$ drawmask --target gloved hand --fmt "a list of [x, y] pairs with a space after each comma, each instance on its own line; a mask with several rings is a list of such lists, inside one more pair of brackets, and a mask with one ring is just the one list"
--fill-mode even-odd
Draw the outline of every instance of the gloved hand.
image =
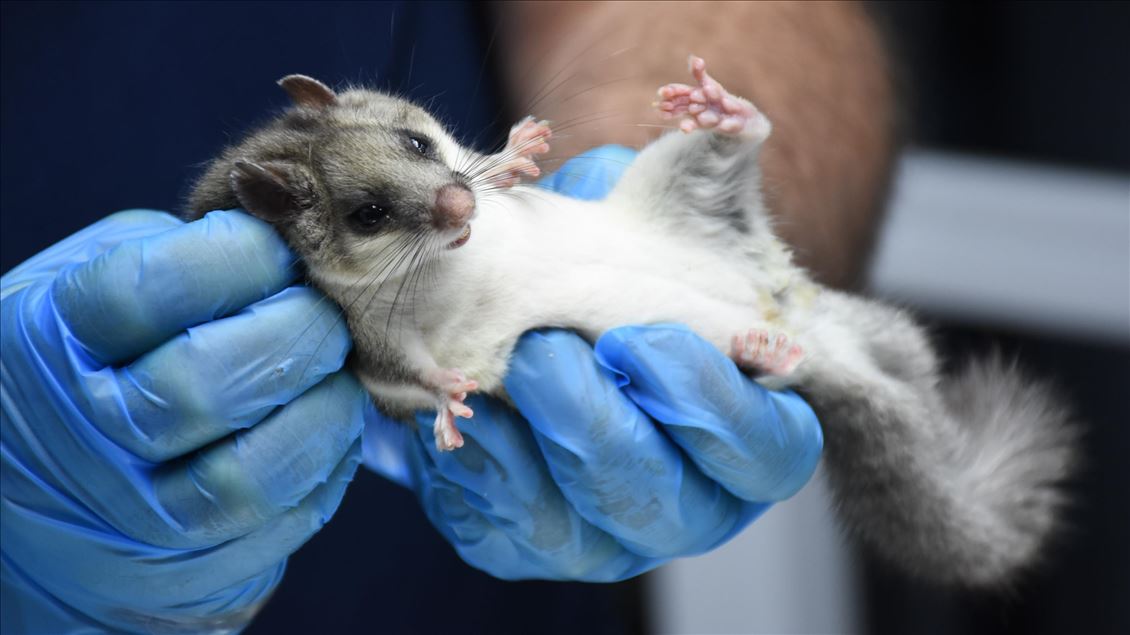
[[9, 272], [0, 281], [0, 319], [2, 323], [2, 631], [7, 632], [89, 632], [93, 630], [221, 632], [243, 628], [281, 580], [286, 557], [312, 536], [333, 514], [360, 460], [360, 437], [365, 417], [374, 414], [371, 402], [352, 376], [340, 371], [351, 342], [335, 307], [309, 288], [288, 286], [297, 278], [293, 256], [269, 225], [237, 212], [217, 212], [189, 225], [161, 212], [134, 211], [115, 214], [62, 241]]
[[[527, 333], [518, 344], [505, 385], [518, 411], [495, 399], [473, 394], [467, 401], [476, 415], [459, 423], [466, 445], [455, 452], [435, 451], [430, 413], [421, 413], [417, 433], [384, 419], [367, 425], [364, 456], [371, 467], [415, 489], [431, 521], [467, 562], [498, 577], [614, 581], [637, 575], [672, 558], [709, 551], [733, 537], [774, 502], [789, 497], [808, 482], [822, 450], [822, 434], [812, 410], [796, 394], [769, 392], [743, 375], [725, 355], [681, 325], [627, 326], [609, 331], [592, 346], [568, 331]], [[603, 147], [571, 161], [546, 182], [550, 188], [589, 199], [603, 197], [635, 154], [626, 148]]]

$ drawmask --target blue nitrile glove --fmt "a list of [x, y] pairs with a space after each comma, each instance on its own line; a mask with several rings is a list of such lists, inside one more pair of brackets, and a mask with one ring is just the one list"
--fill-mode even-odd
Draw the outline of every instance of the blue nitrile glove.
[[[441, 453], [434, 448], [430, 413], [420, 413], [418, 433], [384, 420], [368, 425], [365, 435], [366, 464], [416, 490], [430, 519], [467, 562], [498, 577], [616, 581], [647, 571], [672, 558], [709, 551], [733, 537], [774, 502], [790, 497], [809, 480], [822, 450], [822, 433], [812, 410], [797, 394], [769, 392], [743, 375], [725, 355], [681, 325], [627, 326], [609, 331], [593, 346], [568, 331], [526, 333], [515, 350], [505, 384], [518, 412], [498, 400], [476, 395], [467, 399], [475, 417], [458, 422], [466, 444], [455, 452]], [[622, 147], [603, 147], [573, 160], [547, 181], [549, 187], [587, 198], [603, 197], [635, 155]]]
[[0, 296], [2, 327], [2, 632], [58, 633], [112, 630], [158, 632], [227, 632], [244, 627], [280, 581], [286, 559], [332, 516], [359, 462], [363, 420], [375, 412], [356, 380], [340, 370], [351, 342], [335, 307], [309, 288], [288, 286], [297, 278], [292, 255], [270, 226], [239, 212], [217, 212], [188, 225], [163, 212], [134, 211], [115, 214], [49, 248], [3, 276]]

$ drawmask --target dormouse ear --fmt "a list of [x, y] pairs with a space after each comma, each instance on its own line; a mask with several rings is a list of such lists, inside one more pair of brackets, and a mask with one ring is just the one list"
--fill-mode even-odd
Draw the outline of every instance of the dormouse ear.
[[323, 109], [336, 104], [337, 96], [329, 87], [315, 79], [304, 75], [296, 74], [284, 77], [277, 82], [288, 93], [295, 105], [315, 109]]
[[232, 187], [243, 208], [250, 213], [264, 220], [271, 221], [279, 220], [300, 212], [309, 195], [309, 186], [301, 171], [296, 165], [286, 162], [267, 162], [257, 163], [246, 160], [237, 160], [234, 164], [229, 176]]

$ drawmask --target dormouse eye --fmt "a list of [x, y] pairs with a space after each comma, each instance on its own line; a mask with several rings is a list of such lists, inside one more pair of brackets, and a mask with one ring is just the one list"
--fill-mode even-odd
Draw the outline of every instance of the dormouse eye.
[[430, 145], [427, 140], [416, 136], [410, 136], [409, 139], [415, 149], [422, 155], [427, 155], [430, 148]]
[[364, 230], [372, 230], [377, 228], [385, 222], [390, 216], [392, 211], [389, 206], [374, 203], [370, 203], [360, 207], [350, 215], [350, 219], [357, 228]]

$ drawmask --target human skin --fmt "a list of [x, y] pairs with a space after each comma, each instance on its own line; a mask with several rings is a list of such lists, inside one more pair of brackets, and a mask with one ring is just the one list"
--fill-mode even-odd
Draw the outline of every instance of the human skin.
[[[639, 148], [672, 125], [656, 117], [652, 104], [657, 87], [682, 78], [688, 52], [704, 57], [731, 92], [748, 98], [769, 116], [774, 128], [761, 157], [765, 191], [782, 237], [794, 248], [798, 262], [812, 271], [821, 282], [842, 288], [859, 286], [884, 201], [897, 144], [893, 87], [880, 35], [861, 5], [852, 3], [524, 2], [494, 4], [497, 20], [497, 61], [510, 107], [517, 114], [528, 111], [555, 123], [553, 155], [559, 162], [595, 145], [618, 143]], [[549, 171], [559, 165], [551, 160], [542, 164]]]

